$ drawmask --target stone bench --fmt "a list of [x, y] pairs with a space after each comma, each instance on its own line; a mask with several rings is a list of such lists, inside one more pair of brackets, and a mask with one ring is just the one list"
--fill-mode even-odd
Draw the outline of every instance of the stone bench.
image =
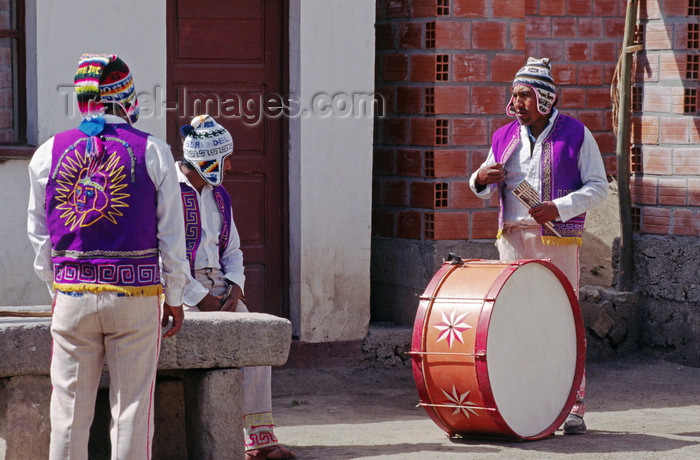
[[[176, 336], [162, 341], [155, 400], [154, 459], [230, 459], [243, 457], [243, 421], [240, 386], [241, 378], [240, 366], [281, 366], [287, 361], [291, 340], [291, 324], [288, 320], [262, 313], [240, 313], [204, 312], [186, 314], [182, 330]], [[49, 312], [48, 306], [32, 307], [0, 307], [0, 460], [19, 460], [47, 458], [50, 432], [49, 406], [51, 387], [49, 373], [51, 345], [50, 317], [2, 317], [2, 311], [22, 311]], [[101, 458], [108, 449], [109, 441], [108, 431], [109, 413], [106, 390], [102, 389], [98, 395], [90, 448], [92, 458]]]

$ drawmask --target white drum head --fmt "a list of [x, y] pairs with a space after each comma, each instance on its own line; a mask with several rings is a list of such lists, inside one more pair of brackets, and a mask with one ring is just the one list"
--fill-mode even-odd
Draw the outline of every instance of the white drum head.
[[552, 270], [540, 263], [527, 263], [518, 267], [503, 285], [495, 301], [491, 314], [487, 338], [486, 357], [489, 380], [498, 411], [510, 428], [522, 437], [536, 436], [551, 426], [560, 414], [570, 396], [576, 371], [577, 353], [577, 341], [574, 312], [567, 291]]

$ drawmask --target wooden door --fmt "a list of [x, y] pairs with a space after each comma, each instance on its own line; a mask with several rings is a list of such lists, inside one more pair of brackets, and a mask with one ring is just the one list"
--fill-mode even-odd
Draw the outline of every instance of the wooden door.
[[168, 0], [168, 140], [177, 159], [182, 155], [179, 127], [190, 122], [194, 116], [208, 113], [233, 134], [234, 139], [233, 174], [226, 178], [225, 185], [232, 198], [235, 223], [240, 234], [245, 266], [247, 306], [252, 311], [269, 313], [289, 318], [287, 295], [287, 223], [286, 146], [283, 135], [286, 131], [286, 118], [280, 115], [278, 105], [286, 89], [286, 2], [281, 0]]

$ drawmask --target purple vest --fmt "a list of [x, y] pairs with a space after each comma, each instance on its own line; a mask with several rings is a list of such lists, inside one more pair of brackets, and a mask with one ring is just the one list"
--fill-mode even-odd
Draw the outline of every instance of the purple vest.
[[114, 125], [108, 124], [100, 135], [98, 143], [102, 144], [101, 154], [94, 156], [86, 153], [88, 137], [77, 129], [62, 132], [54, 137], [52, 165], [46, 188], [46, 208], [47, 222], [52, 248], [55, 289], [67, 291], [116, 291], [136, 295], [158, 295], [161, 291], [158, 251], [156, 207], [156, 189], [146, 169], [145, 158], [147, 134], [124, 124]]
[[[192, 274], [194, 278], [194, 265], [197, 250], [201, 240], [201, 234], [202, 230], [200, 214], [197, 197], [198, 192], [187, 185], [187, 184], [180, 182], [185, 224], [185, 232], [187, 256]], [[223, 218], [223, 226], [220, 233], [218, 246], [219, 248], [219, 255], [222, 256], [228, 244], [232, 225], [232, 207], [230, 195], [223, 185], [213, 187], [213, 195], [220, 213]]]
[[[540, 164], [541, 172], [541, 179], [542, 201], [549, 201], [566, 195], [578, 189], [583, 185], [578, 167], [578, 159], [585, 132], [583, 123], [560, 113], [549, 134], [542, 144], [542, 156]], [[520, 142], [520, 123], [516, 120], [500, 128], [493, 134], [492, 147], [495, 159], [499, 163], [505, 164], [513, 153], [518, 150]], [[558, 244], [581, 244], [584, 229], [585, 213], [564, 222], [553, 222], [553, 226], [563, 238], [559, 238], [544, 226], [542, 228], [542, 238], [545, 243]], [[503, 194], [506, 187], [502, 186], [499, 190], [499, 198], [501, 203], [499, 215], [499, 234], [503, 227]]]

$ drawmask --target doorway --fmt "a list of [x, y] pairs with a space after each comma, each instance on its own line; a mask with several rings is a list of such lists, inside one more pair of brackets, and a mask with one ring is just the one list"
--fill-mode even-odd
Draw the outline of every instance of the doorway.
[[287, 118], [277, 109], [287, 89], [288, 9], [285, 0], [167, 0], [167, 40], [168, 46], [167, 97], [170, 104], [177, 100], [177, 110], [168, 110], [167, 137], [177, 160], [182, 156], [179, 127], [190, 122], [194, 116], [208, 113], [230, 132], [234, 138], [233, 173], [223, 182], [232, 197], [234, 219], [240, 235], [246, 274], [245, 293], [249, 310], [289, 318], [287, 160]]

